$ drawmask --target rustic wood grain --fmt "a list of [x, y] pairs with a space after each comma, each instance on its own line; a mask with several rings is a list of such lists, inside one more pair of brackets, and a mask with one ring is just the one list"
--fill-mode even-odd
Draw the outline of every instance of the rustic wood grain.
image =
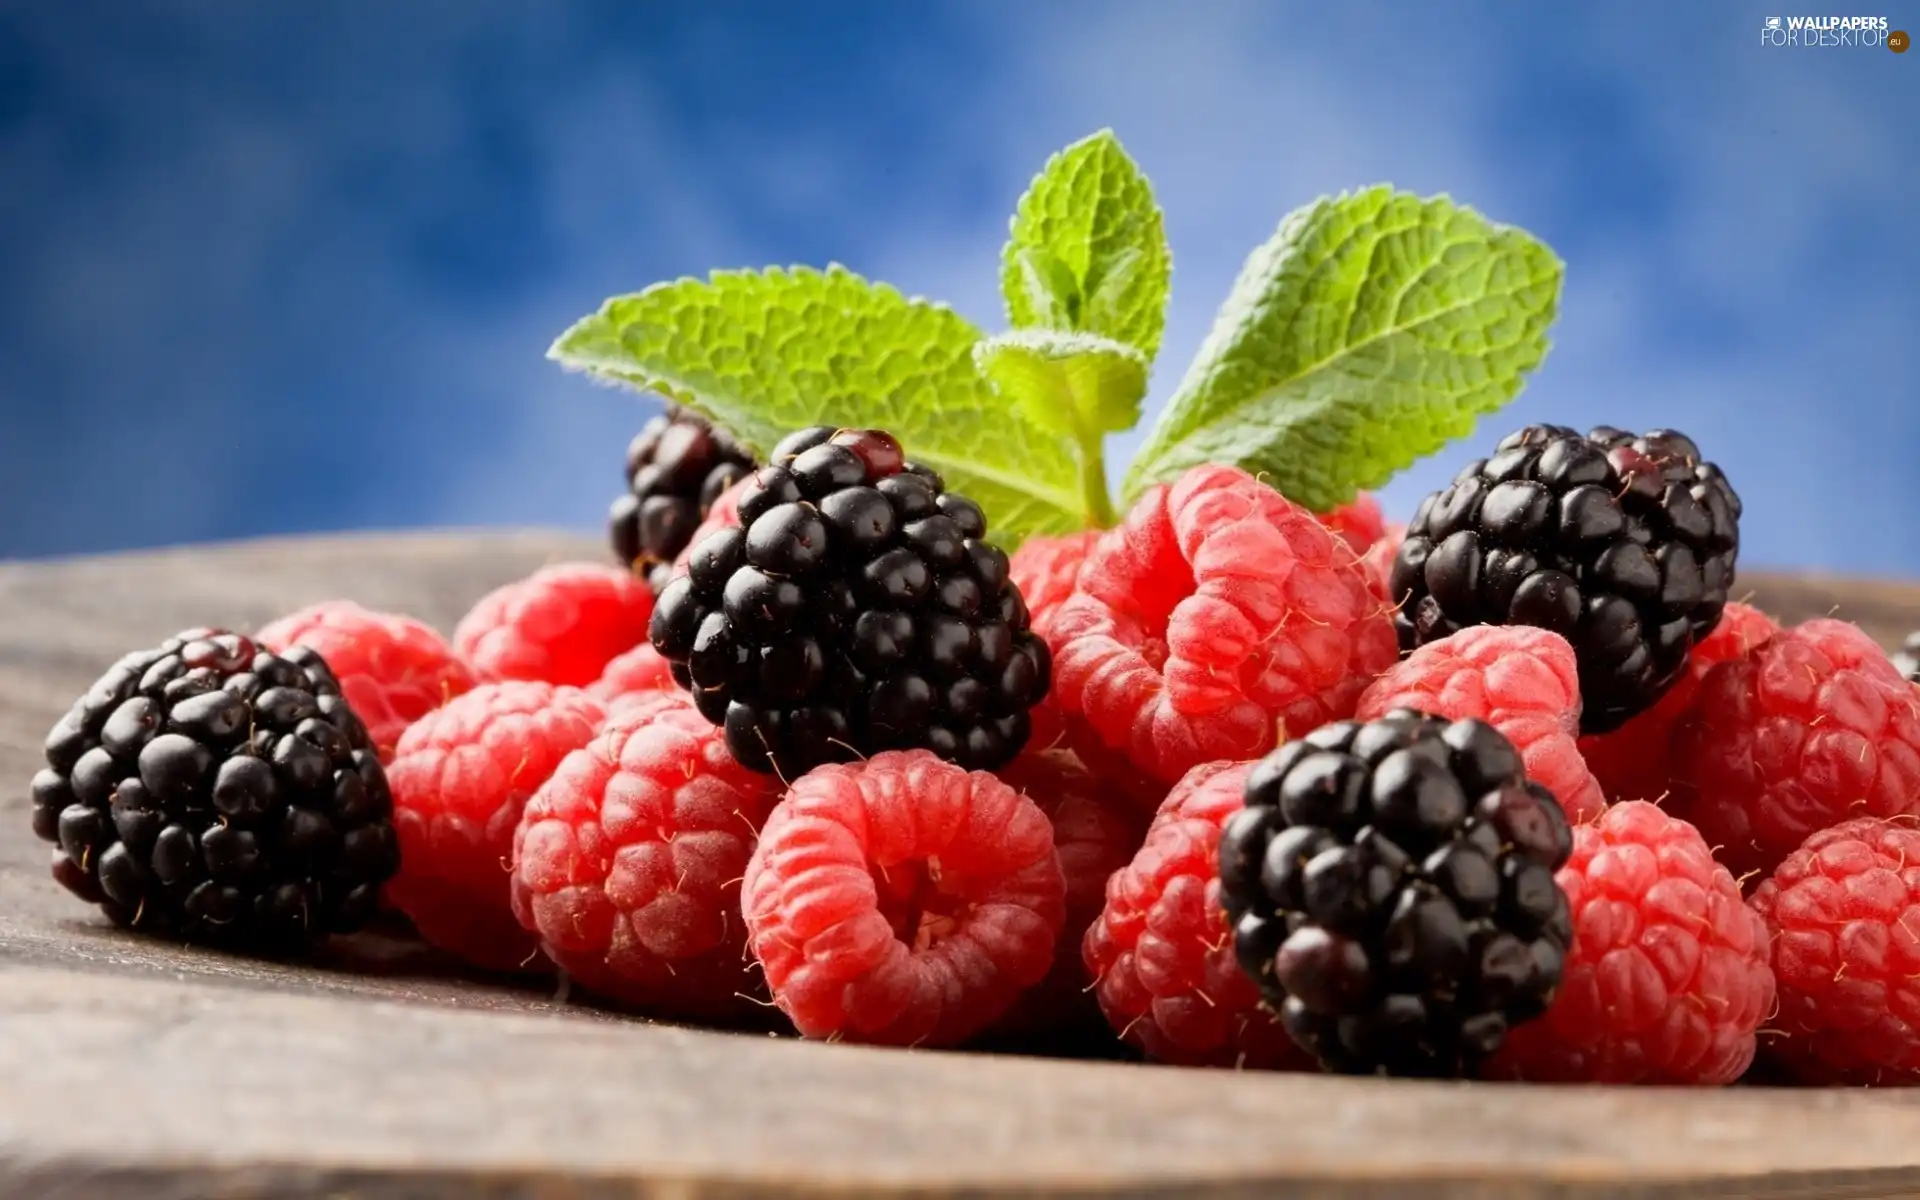
[[[477, 595], [546, 561], [600, 554], [595, 540], [531, 533], [309, 539], [0, 567], [0, 1110], [0, 1197], [557, 1197], [1026, 1194], [1502, 1197], [1715, 1195], [1828, 1197], [1920, 1195], [1920, 1099], [1901, 1092], [1735, 1090], [1708, 1092], [1446, 1085], [1164, 1069], [1112, 1063], [868, 1050], [651, 1025], [566, 1003], [544, 989], [462, 977], [411, 941], [379, 934], [346, 940], [313, 965], [287, 966], [173, 948], [114, 931], [46, 879], [47, 848], [27, 831], [25, 792], [45, 731], [76, 694], [119, 654], [196, 623], [251, 628], [294, 606], [338, 595], [413, 612], [446, 629]], [[1755, 602], [1787, 621], [1838, 611], [1890, 644], [1920, 621], [1920, 585], [1750, 576]]]

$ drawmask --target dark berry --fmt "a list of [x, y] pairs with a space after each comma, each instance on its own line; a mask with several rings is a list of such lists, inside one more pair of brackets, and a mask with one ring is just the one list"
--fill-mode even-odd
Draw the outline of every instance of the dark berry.
[[1045, 695], [1052, 662], [1009, 575], [1007, 555], [987, 541], [986, 515], [971, 499], [945, 491], [940, 476], [905, 460], [898, 442], [885, 432], [817, 426], [786, 437], [740, 492], [741, 529], [709, 533], [688, 551], [688, 575], [663, 589], [651, 618], [650, 639], [705, 717], [725, 729], [728, 746], [742, 764], [792, 780], [817, 764], [867, 756], [888, 749], [925, 748], [971, 769], [995, 769], [1013, 758], [1031, 735], [1028, 710]]
[[898, 526], [896, 513], [884, 494], [871, 487], [850, 487], [826, 496], [819, 509], [820, 514], [831, 527], [838, 542], [856, 551], [871, 550], [891, 542]]
[[1397, 606], [1396, 627], [1404, 651], [1476, 624], [1521, 624], [1549, 629], [1568, 638], [1578, 657], [1583, 698], [1582, 727], [1589, 734], [1612, 730], [1657, 701], [1682, 673], [1692, 646], [1716, 627], [1735, 579], [1740, 501], [1717, 466], [1702, 460], [1692, 440], [1660, 429], [1641, 436], [1603, 427], [1584, 435], [1559, 426], [1529, 426], [1504, 439], [1490, 458], [1467, 465], [1449, 486], [1421, 502], [1393, 564], [1388, 582]]
[[873, 482], [863, 461], [852, 451], [841, 445], [826, 443], [803, 451], [786, 464], [805, 497], [816, 502], [836, 491]]
[[742, 525], [750, 525], [762, 515], [779, 505], [800, 502], [804, 496], [794, 476], [784, 465], [774, 465], [761, 468], [753, 473], [742, 487], [738, 497], [737, 512]]
[[830, 443], [846, 448], [862, 461], [871, 480], [878, 480], [900, 473], [906, 464], [900, 443], [891, 434], [877, 430], [843, 430], [835, 433]]
[[626, 458], [627, 491], [612, 504], [609, 514], [609, 536], [617, 560], [643, 573], [657, 594], [671, 578], [671, 564], [683, 550], [718, 497], [754, 469], [753, 458], [725, 434], [692, 411], [669, 405], [664, 413], [649, 420], [629, 445]]
[[1440, 1077], [1470, 1076], [1514, 1026], [1542, 1015], [1559, 986], [1572, 931], [1569, 905], [1553, 874], [1571, 856], [1572, 834], [1553, 794], [1526, 779], [1519, 754], [1505, 736], [1479, 720], [1448, 721], [1401, 709], [1368, 723], [1341, 722], [1280, 747], [1248, 772], [1244, 807], [1223, 828], [1218, 852], [1222, 903], [1235, 936], [1235, 956], [1298, 1043], [1335, 1072]]
[[790, 503], [774, 507], [746, 527], [745, 558], [752, 566], [771, 573], [790, 576], [804, 574], [819, 567], [828, 553], [827, 525], [816, 508], [808, 503]]
[[903, 474], [880, 480], [875, 486], [889, 500], [899, 521], [914, 521], [938, 512], [938, 491], [925, 479], [917, 475]]
[[829, 441], [838, 432], [834, 426], [818, 425], [801, 429], [789, 434], [776, 444], [769, 456], [769, 462], [777, 464], [787, 464], [804, 452]]
[[398, 842], [391, 824], [391, 799], [377, 756], [324, 661], [308, 649], [270, 654], [239, 635], [198, 628], [176, 636], [157, 649], [122, 659], [79, 700], [48, 736], [47, 762], [31, 783], [34, 832], [59, 846], [54, 877], [120, 924], [185, 940], [270, 953], [297, 953], [328, 935], [354, 931], [373, 914], [377, 893], [398, 867]]

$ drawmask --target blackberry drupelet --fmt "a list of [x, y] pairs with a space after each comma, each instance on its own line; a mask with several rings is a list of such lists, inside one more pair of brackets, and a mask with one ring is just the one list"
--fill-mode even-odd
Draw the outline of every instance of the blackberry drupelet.
[[1049, 686], [1051, 663], [1045, 643], [1030, 631], [1028, 609], [1009, 575], [1008, 556], [987, 540], [983, 511], [929, 470], [905, 461], [897, 440], [885, 433], [819, 426], [787, 436], [738, 494], [742, 526], [705, 535], [687, 555], [688, 571], [663, 590], [651, 619], [651, 640], [707, 719], [725, 728], [730, 750], [744, 766], [792, 781], [816, 764], [920, 747], [970, 769], [991, 769], [1010, 761], [1030, 736], [1028, 712]]
[[669, 405], [665, 413], [650, 419], [629, 445], [625, 464], [629, 490], [612, 504], [609, 514], [610, 541], [618, 561], [644, 574], [656, 595], [667, 585], [673, 561], [683, 550], [716, 499], [755, 467], [752, 457], [725, 434], [692, 411]]
[[1582, 686], [1582, 731], [1606, 733], [1653, 704], [1679, 678], [1693, 644], [1715, 628], [1734, 582], [1741, 502], [1723, 475], [1684, 434], [1661, 429], [1639, 436], [1602, 426], [1583, 437], [1570, 428], [1542, 425], [1525, 427], [1502, 440], [1490, 458], [1468, 464], [1450, 486], [1427, 497], [1416, 512], [1392, 566], [1389, 580], [1403, 652], [1475, 624], [1520, 624], [1547, 628], [1566, 637], [1576, 650]]
[[1222, 903], [1233, 926], [1236, 956], [1296, 1041], [1333, 1071], [1433, 1077], [1464, 1077], [1501, 1045], [1509, 1028], [1543, 1014], [1561, 980], [1572, 934], [1569, 904], [1553, 875], [1572, 853], [1571, 830], [1552, 792], [1526, 779], [1520, 756], [1505, 736], [1477, 719], [1454, 722], [1400, 708], [1373, 721], [1330, 724], [1267, 755], [1247, 776], [1244, 807], [1223, 828], [1219, 852]]
[[1894, 654], [1892, 660], [1897, 670], [1910, 681], [1920, 685], [1920, 630], [1907, 636], [1900, 651]]
[[367, 734], [320, 655], [304, 646], [277, 655], [228, 630], [194, 629], [118, 661], [80, 698], [47, 736], [44, 768], [31, 781], [34, 832], [55, 843], [54, 877], [120, 924], [192, 941], [268, 953], [298, 952], [327, 935], [359, 929], [376, 910], [379, 891], [398, 866], [388, 783]]

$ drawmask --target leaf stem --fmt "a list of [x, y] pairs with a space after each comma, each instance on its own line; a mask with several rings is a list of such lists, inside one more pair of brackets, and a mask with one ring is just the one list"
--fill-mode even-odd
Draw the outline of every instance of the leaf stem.
[[1075, 448], [1080, 468], [1080, 477], [1086, 516], [1091, 527], [1102, 529], [1113, 527], [1118, 519], [1112, 501], [1105, 467], [1102, 434], [1096, 432], [1075, 438]]

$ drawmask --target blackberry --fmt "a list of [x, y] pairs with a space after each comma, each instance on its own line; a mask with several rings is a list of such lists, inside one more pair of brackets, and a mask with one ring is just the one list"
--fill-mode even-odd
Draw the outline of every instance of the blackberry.
[[1030, 631], [1028, 609], [1009, 575], [1008, 556], [986, 540], [987, 523], [978, 504], [945, 488], [938, 473], [905, 461], [898, 441], [886, 433], [819, 426], [787, 436], [739, 494], [741, 527], [710, 533], [691, 548], [687, 572], [662, 591], [650, 622], [651, 641], [708, 720], [725, 728], [728, 746], [742, 765], [791, 780], [817, 764], [921, 747], [970, 769], [992, 769], [1012, 759], [1030, 735], [1028, 711], [1049, 686], [1051, 663], [1045, 644]]
[[1398, 607], [1395, 622], [1403, 652], [1477, 623], [1541, 626], [1567, 637], [1577, 654], [1583, 696], [1582, 731], [1609, 732], [1654, 703], [1680, 675], [1693, 645], [1717, 625], [1734, 581], [1741, 502], [1723, 475], [1684, 434], [1662, 429], [1638, 436], [1603, 426], [1583, 436], [1565, 427], [1536, 425], [1508, 435], [1490, 458], [1468, 464], [1450, 486], [1427, 497], [1417, 510], [1391, 568], [1390, 587]]
[[53, 728], [44, 746], [47, 763], [31, 780], [33, 830], [55, 844], [54, 877], [121, 925], [197, 942], [271, 953], [298, 952], [325, 936], [359, 929], [376, 910], [380, 889], [398, 868], [398, 849], [387, 782], [373, 746], [322, 658], [308, 647], [293, 647], [280, 656], [226, 630], [194, 628], [150, 650], [128, 654], [107, 671]]
[[1222, 829], [1219, 857], [1222, 902], [1232, 923], [1237, 958], [1296, 1041], [1334, 1072], [1437, 1077], [1465, 1077], [1502, 1043], [1509, 1028], [1543, 1014], [1561, 981], [1572, 934], [1569, 903], [1553, 874], [1571, 856], [1572, 832], [1552, 792], [1525, 778], [1519, 753], [1505, 736], [1478, 719], [1452, 722], [1403, 708], [1370, 722], [1333, 723], [1268, 755], [1247, 776], [1244, 807]]
[[626, 458], [627, 492], [614, 501], [609, 512], [610, 541], [618, 561], [644, 574], [656, 595], [670, 580], [672, 562], [679, 556], [717, 498], [754, 468], [752, 456], [696, 413], [670, 404], [666, 412], [649, 420], [630, 443]]
[[1906, 678], [1916, 684], [1920, 684], [1920, 630], [1906, 636], [1901, 650], [1892, 655], [1892, 660], [1897, 670]]

